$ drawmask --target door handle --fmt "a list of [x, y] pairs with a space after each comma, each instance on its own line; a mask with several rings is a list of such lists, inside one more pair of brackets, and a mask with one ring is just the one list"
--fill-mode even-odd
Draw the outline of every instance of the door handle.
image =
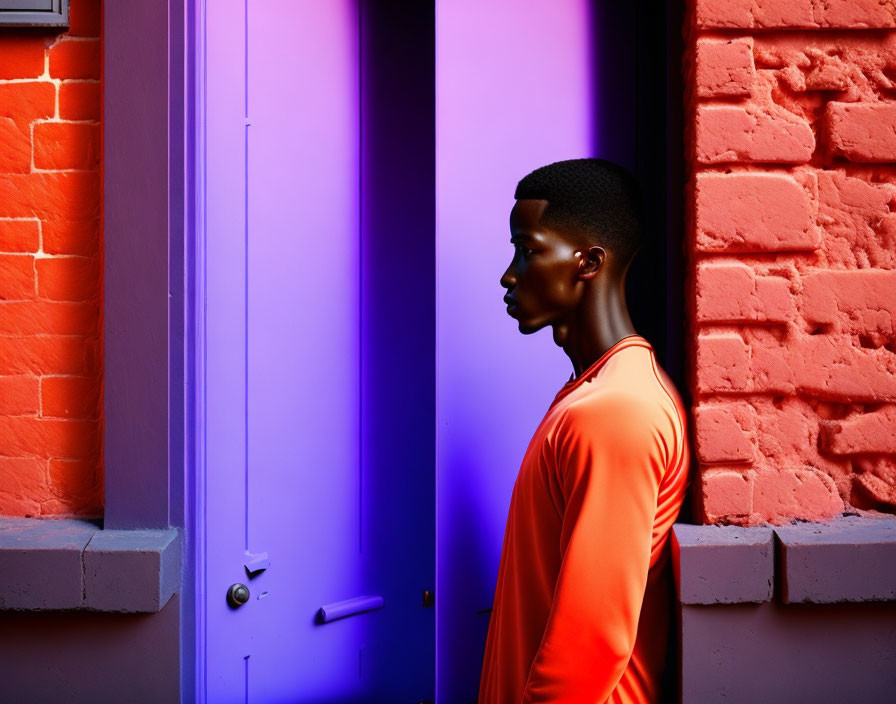
[[226, 596], [226, 598], [228, 605], [235, 609], [248, 602], [250, 595], [249, 589], [244, 585], [240, 583], [235, 583], [229, 587]]
[[383, 607], [384, 603], [382, 596], [375, 595], [371, 596], [362, 596], [321, 606], [318, 612], [318, 619], [323, 623], [327, 623], [337, 619], [343, 618]]

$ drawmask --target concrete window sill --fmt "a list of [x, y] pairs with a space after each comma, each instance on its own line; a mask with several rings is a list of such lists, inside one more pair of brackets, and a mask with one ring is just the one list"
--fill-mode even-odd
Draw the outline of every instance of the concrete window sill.
[[61, 520], [0, 517], [0, 610], [80, 610], [149, 613], [158, 612], [180, 588], [181, 556], [181, 533], [175, 528], [160, 530], [102, 530], [96, 521], [69, 519]]
[[896, 518], [876, 518], [841, 516], [825, 523], [801, 522], [792, 525], [750, 527], [674, 524], [672, 534], [672, 559], [680, 604], [699, 605], [769, 602], [776, 593], [780, 603], [833, 604], [851, 602], [896, 601]]

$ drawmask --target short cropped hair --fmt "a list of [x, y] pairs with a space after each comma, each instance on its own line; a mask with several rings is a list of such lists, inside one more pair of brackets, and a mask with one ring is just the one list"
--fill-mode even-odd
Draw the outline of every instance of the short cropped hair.
[[575, 235], [582, 235], [588, 243], [602, 246], [610, 250], [624, 263], [629, 263], [642, 245], [644, 218], [640, 187], [634, 176], [622, 166], [601, 158], [583, 158], [556, 162], [536, 169], [519, 181], [514, 195], [515, 199], [543, 199], [549, 201], [540, 221], [543, 225]]

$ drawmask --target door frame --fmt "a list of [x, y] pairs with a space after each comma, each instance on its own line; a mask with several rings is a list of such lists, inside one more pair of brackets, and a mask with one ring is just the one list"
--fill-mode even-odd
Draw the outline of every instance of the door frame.
[[191, 442], [186, 453], [186, 485], [189, 497], [184, 584], [191, 584], [189, 622], [185, 617], [182, 644], [189, 642], [192, 648], [184, 648], [182, 683], [183, 701], [189, 701], [186, 695], [191, 692], [196, 703], [203, 704], [207, 701], [207, 633], [204, 603], [207, 590], [206, 567], [207, 527], [206, 518], [206, 361], [208, 352], [205, 319], [207, 243], [206, 218], [206, 179], [205, 166], [206, 144], [206, 0], [184, 0], [186, 21], [185, 42], [185, 179], [185, 226], [190, 244], [187, 248], [189, 264], [186, 269], [188, 295], [185, 355], [189, 372], [186, 387], [190, 395], [187, 428]]
[[[184, 533], [180, 635], [182, 701], [206, 701], [205, 549], [207, 530], [205, 519], [205, 361], [208, 355], [204, 317], [206, 251], [205, 194], [205, 102], [206, 0], [168, 0], [164, 3], [121, 3], [105, 0], [103, 9], [104, 75], [104, 165], [105, 233], [112, 231], [118, 220], [134, 224], [125, 247], [110, 246], [106, 236], [105, 303], [106, 439], [106, 527], [131, 528], [181, 527]], [[664, 18], [669, 64], [664, 94], [667, 101], [665, 154], [671, 193], [679, 193], [682, 181], [680, 101], [676, 102], [681, 41], [677, 31], [683, 14], [680, 0], [676, 0]], [[680, 290], [681, 264], [675, 245], [682, 239], [681, 214], [675, 197], [667, 201], [669, 288]], [[682, 374], [684, 340], [670, 331], [666, 349], [676, 378]], [[671, 303], [667, 330], [679, 330], [676, 302]], [[116, 321], [131, 322], [136, 318], [150, 324], [109, 326]], [[114, 177], [121, 173], [138, 176], [122, 180]], [[159, 447], [167, 448], [166, 456], [159, 457]]]
[[202, 334], [197, 283], [201, 287], [204, 260], [201, 216], [202, 178], [195, 178], [202, 161], [197, 116], [201, 110], [203, 23], [205, 0], [168, 0], [162, 3], [126, 3], [104, 0], [102, 6], [103, 93], [104, 381], [105, 528], [138, 530], [177, 527], [183, 532], [179, 625], [170, 645], [180, 650], [180, 688], [182, 702], [204, 701], [202, 663], [204, 634], [196, 601], [203, 587], [195, 556], [204, 543], [200, 483], [204, 478], [197, 433], [201, 425]]

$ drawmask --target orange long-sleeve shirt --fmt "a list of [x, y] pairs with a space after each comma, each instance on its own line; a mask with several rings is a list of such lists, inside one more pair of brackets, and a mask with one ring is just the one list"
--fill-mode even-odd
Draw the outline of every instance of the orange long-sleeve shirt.
[[485, 651], [478, 701], [482, 704], [657, 702], [665, 658], [670, 616], [668, 534], [679, 512], [688, 483], [689, 451], [685, 409], [674, 385], [656, 361], [652, 345], [638, 334], [619, 339], [577, 379], [571, 379], [560, 389], [528, 446], [512, 492]]

